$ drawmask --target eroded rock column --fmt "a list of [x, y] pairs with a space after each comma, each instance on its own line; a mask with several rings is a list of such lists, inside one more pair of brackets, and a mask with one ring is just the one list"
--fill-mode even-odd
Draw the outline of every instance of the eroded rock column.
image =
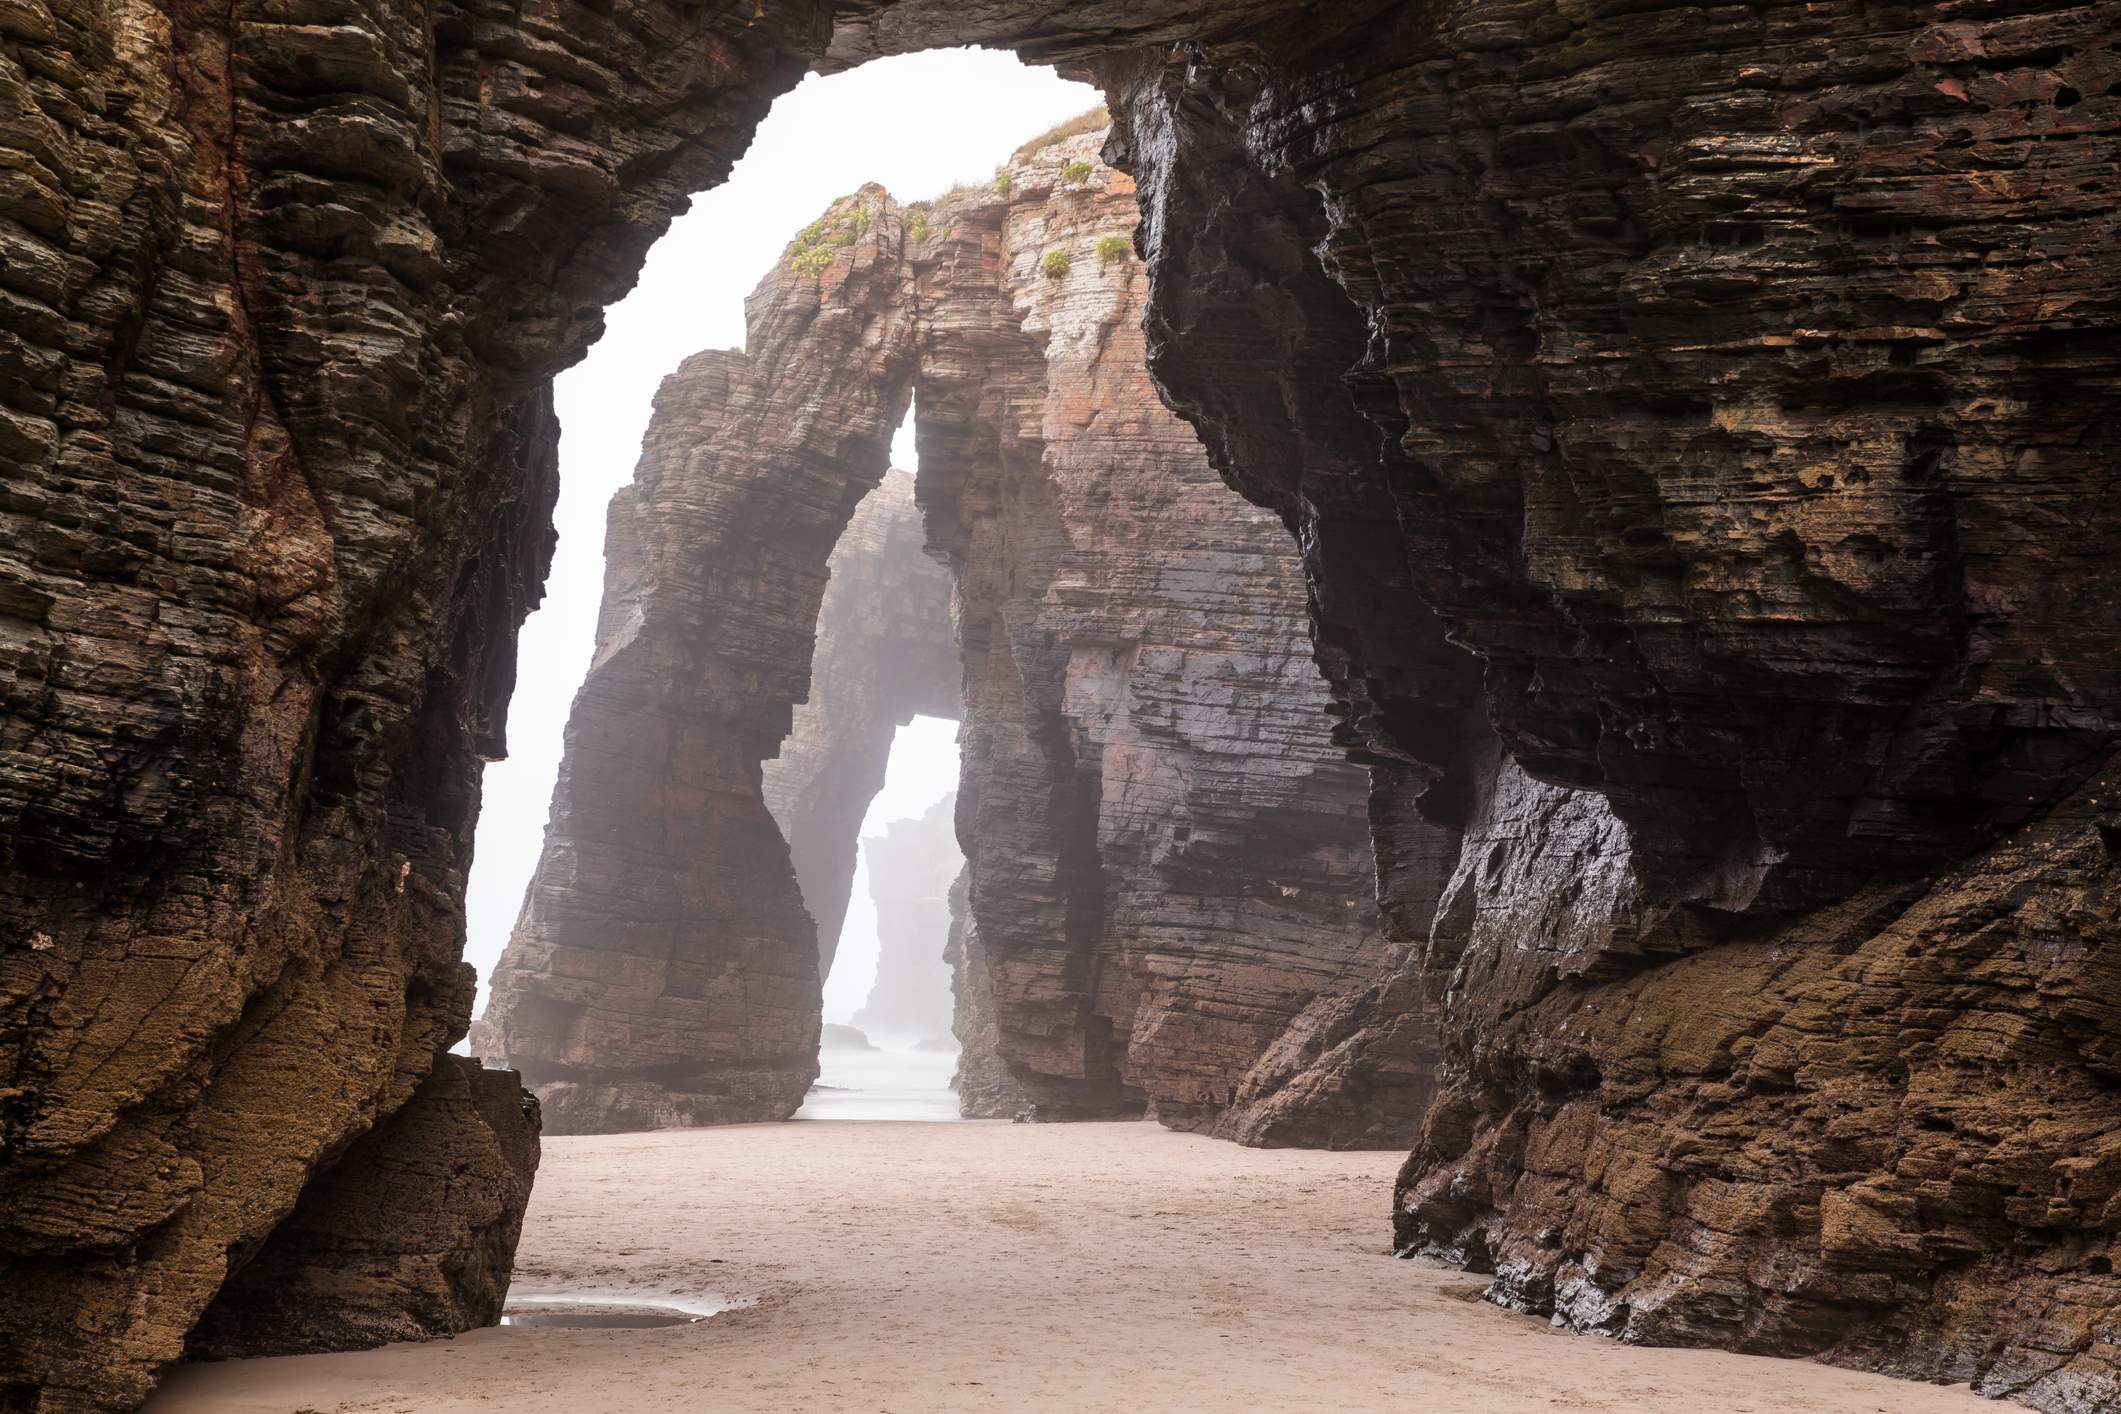
[[1140, 323], [1147, 286], [1133, 245], [1134, 185], [1100, 160], [1101, 124], [1089, 121], [1019, 152], [991, 187], [953, 193], [919, 214], [926, 232], [913, 242], [923, 329], [917, 424], [931, 538], [959, 576], [966, 682], [964, 833], [970, 864], [971, 949], [990, 977], [999, 1051], [1043, 1117], [1087, 1117], [1150, 1109], [1165, 1123], [1268, 1142], [1400, 1144], [1411, 1134], [1429, 1094], [1434, 1039], [1418, 989], [1402, 984], [1361, 1019], [1329, 1003], [1383, 983], [1396, 969], [1374, 915], [1366, 777], [1336, 750], [1309, 638], [1298, 554], [1278, 519], [1235, 498], [1212, 469], [1193, 431], [1165, 410], [1147, 379]]
[[820, 1002], [817, 940], [783, 838], [764, 800], [761, 767], [791, 730], [793, 706], [809, 694], [813, 640], [833, 550], [861, 502], [886, 476], [889, 436], [904, 412], [910, 382], [912, 323], [899, 255], [899, 212], [879, 189], [869, 188], [835, 205], [806, 239], [763, 282], [748, 302], [749, 349], [695, 354], [661, 387], [635, 481], [613, 498], [596, 656], [572, 712], [546, 843], [519, 922], [495, 974], [484, 1042], [520, 1068], [543, 1102], [548, 1132], [567, 1133], [787, 1118], [815, 1078]]

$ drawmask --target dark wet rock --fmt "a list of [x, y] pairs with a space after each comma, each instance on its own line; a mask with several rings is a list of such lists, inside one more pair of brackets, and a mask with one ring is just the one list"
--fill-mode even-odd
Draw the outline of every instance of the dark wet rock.
[[[300, 25], [263, 10], [153, 12], [56, 0], [0, 19], [0, 463], [0, 1401], [68, 1414], [134, 1404], [224, 1282], [350, 1142], [405, 1105], [464, 1026], [472, 992], [457, 958], [479, 760], [499, 754], [515, 625], [538, 595], [556, 459], [547, 380], [582, 349], [685, 193], [722, 176], [770, 101], [807, 67], [933, 44], [1008, 44], [1104, 78], [1146, 213], [1139, 239], [1157, 387], [1200, 431], [1215, 469], [1293, 529], [1342, 740], [1369, 766], [1383, 932], [1347, 998], [1393, 987], [1402, 954], [1442, 1012], [1443, 1086], [1401, 1188], [1403, 1237], [1498, 1270], [1497, 1295], [1589, 1330], [1828, 1355], [2080, 1410], [2116, 1403], [2112, 1350], [2113, 920], [2103, 905], [2115, 686], [2116, 73], [2111, 5], [1653, 7], [1171, 0], [849, 0], [836, 32], [819, 6], [623, 1], [611, 9], [345, 4]], [[1012, 1023], [1069, 1089], [1070, 1030], [1129, 1010], [1059, 981], [1071, 1003]], [[1327, 1007], [1258, 1052], [1289, 1083], [1336, 1053], [1343, 1022]], [[1439, 916], [1438, 838], [1482, 841]], [[1076, 1070], [1112, 1078], [1135, 1047], [1113, 1027]], [[1530, 919], [1525, 957], [1478, 917], [1480, 899]], [[759, 1078], [760, 1098], [801, 1077], [792, 1056]], [[1071, 889], [1094, 841], [1067, 836]]]

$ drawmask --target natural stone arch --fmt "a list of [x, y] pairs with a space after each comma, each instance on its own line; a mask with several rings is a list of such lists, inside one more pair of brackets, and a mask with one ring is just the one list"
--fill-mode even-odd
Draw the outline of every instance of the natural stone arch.
[[[1849, 1129], [1766, 1116], [1665, 1155], [1672, 1114], [1645, 1107], [1630, 1171], [1695, 1194], [1701, 1154], [1735, 1155], [1734, 1131], [1787, 1133], [1806, 1160], [1745, 1170], [1777, 1202], [1703, 1270], [1604, 1264], [1564, 1320], [1637, 1310], [1627, 1290], [1740, 1295], [1741, 1317], [1669, 1322], [1656, 1336], [1799, 1347], [1860, 1327], [1837, 1357], [2039, 1388], [2114, 1379], [2074, 1334], [2067, 1352], [1997, 1307], [2003, 1276], [2075, 1313], [2113, 1304], [2112, 1257], [2087, 1239], [2113, 1164], [2073, 1165], [2112, 1128], [2111, 918], [2066, 904], [2109, 888], [2096, 764], [2112, 741], [2114, 608], [2097, 587], [2113, 540], [2111, 11], [2065, 0], [1966, 15], [1834, 3], [1704, 15], [1564, 5], [994, 4], [864, 0], [837, 7], [659, 4], [531, 10], [348, 4], [313, 28], [240, 6], [226, 27], [61, 2], [8, 21], [9, 294], [1, 443], [11, 467], [6, 573], [9, 786], [0, 989], [8, 1020], [0, 1338], [9, 1390], [49, 1385], [54, 1407], [136, 1397], [219, 1282], [356, 1134], [403, 1105], [464, 1021], [470, 993], [455, 958], [478, 757], [498, 752], [514, 625], [537, 593], [555, 465], [545, 381], [580, 348], [685, 193], [711, 183], [805, 62], [972, 41], [1105, 68], [1145, 190], [1160, 309], [1242, 302], [1294, 272], [1327, 271], [1368, 334], [1353, 403], [1385, 443], [1350, 472], [1395, 518], [1361, 554], [1312, 534], [1306, 505], [1360, 501], [1248, 456], [1257, 403], [1212, 408], [1253, 362], [1174, 318], [1158, 342], [1163, 388], [1198, 417], [1225, 475], [1284, 510], [1304, 535], [1322, 638], [1359, 645], [1371, 584], [1407, 618], [1433, 612], [1496, 669], [1482, 714], [1545, 780], [1599, 788], [1638, 838], [1648, 908], [1677, 927], [1611, 929], [1522, 985], [1457, 966], [1506, 949], [1448, 947], [1423, 964], [1430, 985], [1483, 999], [1452, 1033], [1465, 1065], [1409, 1175], [1491, 1198], [1452, 1212], [1417, 1194], [1442, 1250], [1492, 1251], [1514, 1232], [1537, 1310], [1593, 1250], [1657, 1251], [1656, 1234], [1574, 1219], [1627, 1210], [1580, 1175], [1514, 1169], [1528, 1130], [1639, 1098], [1640, 1036], [1735, 993], [1762, 1001], [1686, 1054], [1712, 1063], [1665, 1094], [1852, 1071], [1869, 1133], [1914, 1133], [1970, 1211], [2043, 1215], [1981, 1228], [1977, 1259], [1914, 1257], [1913, 1284], [1955, 1261], [1978, 1300], [1912, 1295], [1945, 1329], [1851, 1318], [1833, 1279], [1816, 1305], [1754, 1288], [1754, 1269], [1832, 1275], [1817, 1167]], [[1428, 877], [1389, 843], [1430, 805], [1429, 778], [1469, 782], [1435, 805], [1454, 827], [1522, 797], [1479, 769], [1487, 737], [1435, 729], [1396, 647], [1343, 673], [1351, 741], [1407, 773], [1378, 796], [1387, 918], [1413, 938]], [[1315, 192], [1331, 240], [1243, 268], [1200, 258], [1186, 233], [1217, 229], [1216, 192]], [[1697, 466], [1741, 473], [1829, 515], [1699, 538], [1633, 522], [1685, 493]], [[1985, 933], [1945, 906], [2001, 834], [2049, 855], [2000, 892], [2054, 904], [2029, 935]], [[1824, 900], [1766, 952], [1865, 960], [1863, 978], [1717, 976], [1724, 945]], [[1890, 1037], [1799, 1028], [1825, 1069], [1747, 1060], [1783, 1014], [1826, 1020], [1860, 982]], [[1872, 1052], [1980, 1059], [1923, 1070], [1925, 1093], [2008, 1090], [1990, 1125], [1911, 1106]], [[1903, 894], [1832, 905], [1873, 864], [1939, 896], [1941, 935], [1879, 941]], [[1854, 440], [1876, 502], [1774, 459], [1817, 434], [1824, 469]], [[1581, 1027], [1575, 1009], [1611, 1019], [1678, 951], [1685, 988], [1631, 1028]], [[1895, 1211], [1921, 1187], [1880, 1160], [1843, 1185]], [[1942, 1044], [1934, 1019], [1994, 1013], [2016, 1040]], [[2075, 1097], [2068, 1125], [2031, 1132], [2059, 1074]], [[1243, 158], [1216, 182], [1171, 185], [1212, 151]], [[246, 1122], [291, 1089], [308, 1098], [265, 1126]], [[1776, 653], [1785, 632], [1815, 634], [1820, 654]], [[2012, 948], [2051, 961], [1998, 981]], [[1896, 411], [1843, 421], [1881, 390]], [[1738, 922], [1673, 905], [1748, 906]], [[1749, 442], [1749, 408], [1779, 429]]]
[[[1394, 969], [1371, 909], [1364, 779], [1329, 743], [1294, 556], [1278, 523], [1230, 494], [1147, 385], [1138, 328], [1144, 285], [1125, 244], [1135, 222], [1131, 183], [1094, 159], [1103, 130], [1083, 122], [1020, 152], [999, 181], [905, 211], [873, 189], [840, 203], [800, 235], [751, 299], [751, 351], [693, 359], [664, 386], [637, 480], [617, 506], [599, 650], [577, 703], [544, 855], [478, 1043], [525, 1074], [556, 1129], [610, 1129], [787, 1116], [814, 1072], [816, 977], [789, 955], [810, 949], [809, 917], [789, 908], [787, 870], [756, 811], [759, 753], [788, 752], [763, 774], [784, 822], [810, 832], [803, 893], [838, 922], [861, 815], [880, 781], [893, 724], [935, 698], [934, 609], [904, 547], [888, 564], [870, 546], [900, 509], [865, 488], [877, 448], [812, 445], [844, 399], [858, 428], [906, 399], [905, 326], [877, 302], [896, 298], [910, 315], [927, 538], [956, 581], [963, 684], [968, 925], [956, 945], [965, 1030], [996, 1055], [1045, 1118], [1156, 1112], [1166, 1123], [1270, 1142], [1405, 1144], [1428, 1097], [1434, 1059], [1426, 1010], [1406, 986], [1351, 1027], [1344, 1000]], [[851, 539], [832, 544], [841, 496], [865, 495]], [[826, 557], [844, 573], [820, 599], [784, 586], [816, 582]], [[814, 634], [821, 679], [805, 678]], [[701, 795], [667, 789], [705, 778]]]

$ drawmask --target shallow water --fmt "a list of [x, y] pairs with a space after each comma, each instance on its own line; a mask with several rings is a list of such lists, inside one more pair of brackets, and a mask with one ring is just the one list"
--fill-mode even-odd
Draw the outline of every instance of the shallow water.
[[718, 1298], [680, 1300], [575, 1292], [555, 1294], [511, 1294], [499, 1324], [505, 1327], [531, 1327], [577, 1329], [619, 1329], [652, 1328], [692, 1324], [742, 1303]]
[[809, 1119], [953, 1122], [960, 1120], [957, 1095], [948, 1087], [958, 1060], [957, 1053], [888, 1049], [863, 1051], [832, 1049], [820, 1053], [821, 1077], [794, 1118]]

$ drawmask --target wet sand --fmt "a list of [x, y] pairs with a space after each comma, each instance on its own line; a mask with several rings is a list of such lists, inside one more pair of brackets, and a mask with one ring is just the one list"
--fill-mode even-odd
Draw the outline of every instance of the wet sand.
[[1411, 1412], [1604, 1410], [1637, 1414], [1988, 1411], [1999, 1407], [1964, 1390], [1903, 1383], [1802, 1362], [1631, 1347], [1562, 1333], [1471, 1299], [1479, 1279], [1388, 1257], [1387, 1202], [1397, 1155], [1248, 1150], [1143, 1124], [1055, 1125], [819, 1122], [548, 1141], [522, 1245], [518, 1291], [686, 1302], [733, 1295], [757, 1301], [696, 1324], [629, 1330], [514, 1328], [368, 1352], [188, 1367], [169, 1378], [148, 1414], [458, 1414], [588, 1414], [1007, 1411]]

